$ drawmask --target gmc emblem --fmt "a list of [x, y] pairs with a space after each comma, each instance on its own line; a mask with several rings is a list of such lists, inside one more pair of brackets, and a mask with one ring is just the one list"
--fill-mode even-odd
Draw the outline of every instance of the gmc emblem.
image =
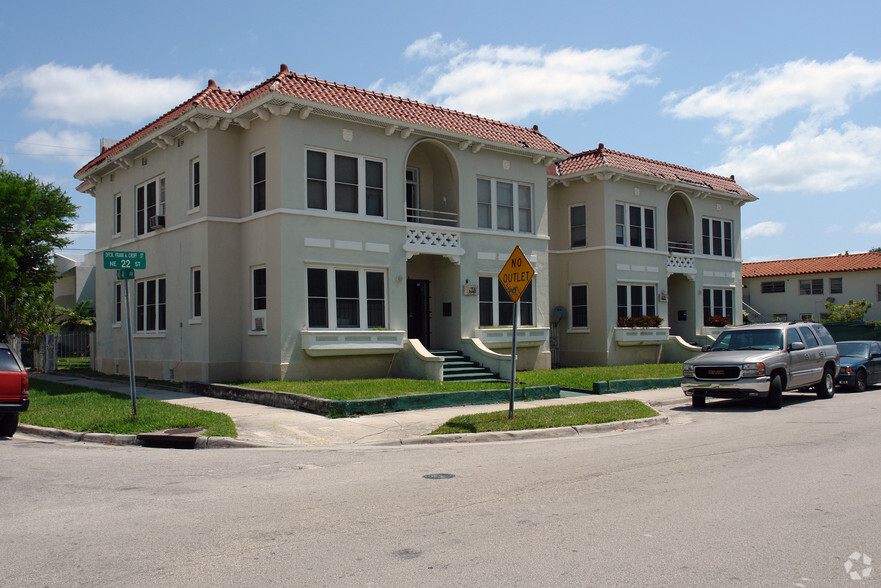
[[720, 376], [724, 375], [724, 370], [720, 369], [708, 369], [707, 374], [711, 376]]

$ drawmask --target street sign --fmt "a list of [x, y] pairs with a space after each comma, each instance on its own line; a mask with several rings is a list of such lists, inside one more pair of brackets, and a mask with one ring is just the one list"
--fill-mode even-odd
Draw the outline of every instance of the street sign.
[[501, 284], [508, 294], [512, 302], [517, 302], [520, 298], [535, 274], [535, 271], [518, 245], [514, 250], [506, 262], [503, 268], [498, 275], [498, 279]]
[[125, 269], [139, 270], [146, 269], [146, 256], [145, 252], [120, 251], [103, 251], [104, 269], [114, 269], [118, 270]]
[[135, 275], [134, 274], [134, 269], [117, 269], [117, 280], [123, 280], [134, 279]]

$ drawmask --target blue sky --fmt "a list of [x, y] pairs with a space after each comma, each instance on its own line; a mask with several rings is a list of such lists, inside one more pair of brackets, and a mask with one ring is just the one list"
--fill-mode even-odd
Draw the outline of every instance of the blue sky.
[[604, 144], [607, 148], [729, 176], [760, 199], [743, 207], [743, 260], [785, 259], [864, 251], [881, 245], [881, 44], [878, 40], [881, 1], [741, 1], [736, 3], [631, 1], [608, 3], [453, 0], [368, 3], [343, 0], [329, 4], [297, 2], [173, 2], [7, 3], [0, 15], [0, 155], [7, 168], [60, 185], [80, 208], [72, 254], [94, 249], [94, 199], [76, 192], [73, 173], [97, 153], [100, 137], [121, 139], [196, 93], [212, 78], [225, 88], [246, 89], [276, 73], [282, 62], [298, 73], [412, 98], [526, 126], [538, 124], [543, 134], [574, 153]]

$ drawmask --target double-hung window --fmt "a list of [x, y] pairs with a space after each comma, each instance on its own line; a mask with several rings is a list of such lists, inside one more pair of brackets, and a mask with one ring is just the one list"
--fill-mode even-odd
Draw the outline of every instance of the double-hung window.
[[588, 286], [584, 284], [570, 286], [570, 307], [571, 311], [570, 320], [570, 325], [572, 329], [586, 329], [589, 327], [588, 314]]
[[200, 208], [201, 200], [201, 168], [200, 161], [197, 157], [190, 162], [190, 199], [189, 206], [192, 211]]
[[702, 250], [703, 254], [716, 256], [733, 257], [732, 232], [732, 225], [731, 221], [708, 218], [702, 218]]
[[136, 332], [141, 333], [163, 333], [166, 328], [166, 281], [164, 277], [137, 281], [136, 286]]
[[267, 271], [265, 267], [255, 267], [251, 269], [251, 294], [252, 308], [251, 331], [256, 332], [265, 332], [266, 328], [267, 288]]
[[385, 272], [360, 269], [311, 267], [307, 269], [307, 302], [308, 322], [309, 328], [352, 329], [387, 328], [387, 315], [386, 276]]
[[582, 247], [586, 246], [586, 205], [578, 205], [569, 207], [570, 233], [570, 248]]
[[504, 230], [527, 233], [533, 233], [533, 197], [531, 185], [493, 179], [477, 178], [477, 199], [478, 227], [483, 228]]
[[644, 284], [617, 284], [617, 318], [648, 316], [656, 315], [656, 286]]
[[733, 301], [734, 293], [732, 289], [718, 288], [704, 288], [703, 293], [703, 308], [704, 322], [706, 324], [709, 317], [723, 317], [728, 320], [729, 324], [733, 324]]
[[256, 213], [266, 209], [266, 151], [253, 154], [252, 159], [252, 212]]
[[385, 201], [385, 178], [384, 165], [382, 161], [359, 156], [314, 150], [308, 149], [306, 153], [307, 199], [306, 208], [384, 217]]
[[202, 288], [201, 271], [200, 267], [193, 267], [191, 270], [191, 319], [196, 320], [201, 319], [202, 313]]
[[120, 282], [114, 282], [114, 324], [120, 324], [123, 317], [123, 284]]
[[114, 235], [119, 235], [122, 231], [122, 195], [117, 193], [114, 197]]
[[[481, 327], [500, 326], [513, 326], [514, 304], [501, 284], [495, 277], [479, 277], [479, 321]], [[518, 325], [533, 325], [534, 307], [533, 284], [531, 281], [520, 297], [520, 316]]]
[[[136, 187], [136, 230], [138, 236], [155, 231], [157, 227], [164, 225], [165, 205], [165, 177], [162, 176]], [[163, 218], [160, 224], [159, 217]]]
[[616, 244], [634, 247], [641, 247], [649, 249], [655, 249], [655, 212], [653, 208], [627, 204], [616, 204]]
[[805, 280], [799, 280], [799, 295], [822, 295], [824, 292], [823, 283], [823, 279], [809, 279]]

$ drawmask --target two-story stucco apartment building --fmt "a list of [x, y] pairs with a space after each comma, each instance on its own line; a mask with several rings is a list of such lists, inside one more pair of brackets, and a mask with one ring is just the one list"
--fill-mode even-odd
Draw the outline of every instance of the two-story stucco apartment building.
[[[120, 142], [104, 144], [103, 152], [77, 172], [81, 190], [96, 197], [98, 258], [105, 251], [144, 251], [147, 269], [137, 271], [131, 292], [136, 372], [174, 380], [305, 379], [398, 375], [440, 378], [443, 359], [429, 350], [458, 350], [497, 373], [508, 373], [514, 308], [495, 279], [505, 260], [518, 244], [537, 271], [519, 306], [517, 368], [549, 368], [554, 353], [562, 363], [622, 363], [660, 354], [661, 341], [641, 341], [640, 354], [614, 330], [618, 315], [679, 313], [667, 329], [689, 341], [700, 335], [701, 300], [708, 295], [713, 313], [728, 315], [739, 299], [739, 205], [754, 199], [731, 180], [612, 152], [574, 156], [538, 131], [292, 73], [283, 65], [279, 73], [245, 93], [221, 89], [212, 81], [197, 95]], [[104, 372], [128, 372], [123, 286], [99, 261], [96, 288], [97, 323], [96, 368]], [[563, 327], [555, 306], [571, 309]]]

